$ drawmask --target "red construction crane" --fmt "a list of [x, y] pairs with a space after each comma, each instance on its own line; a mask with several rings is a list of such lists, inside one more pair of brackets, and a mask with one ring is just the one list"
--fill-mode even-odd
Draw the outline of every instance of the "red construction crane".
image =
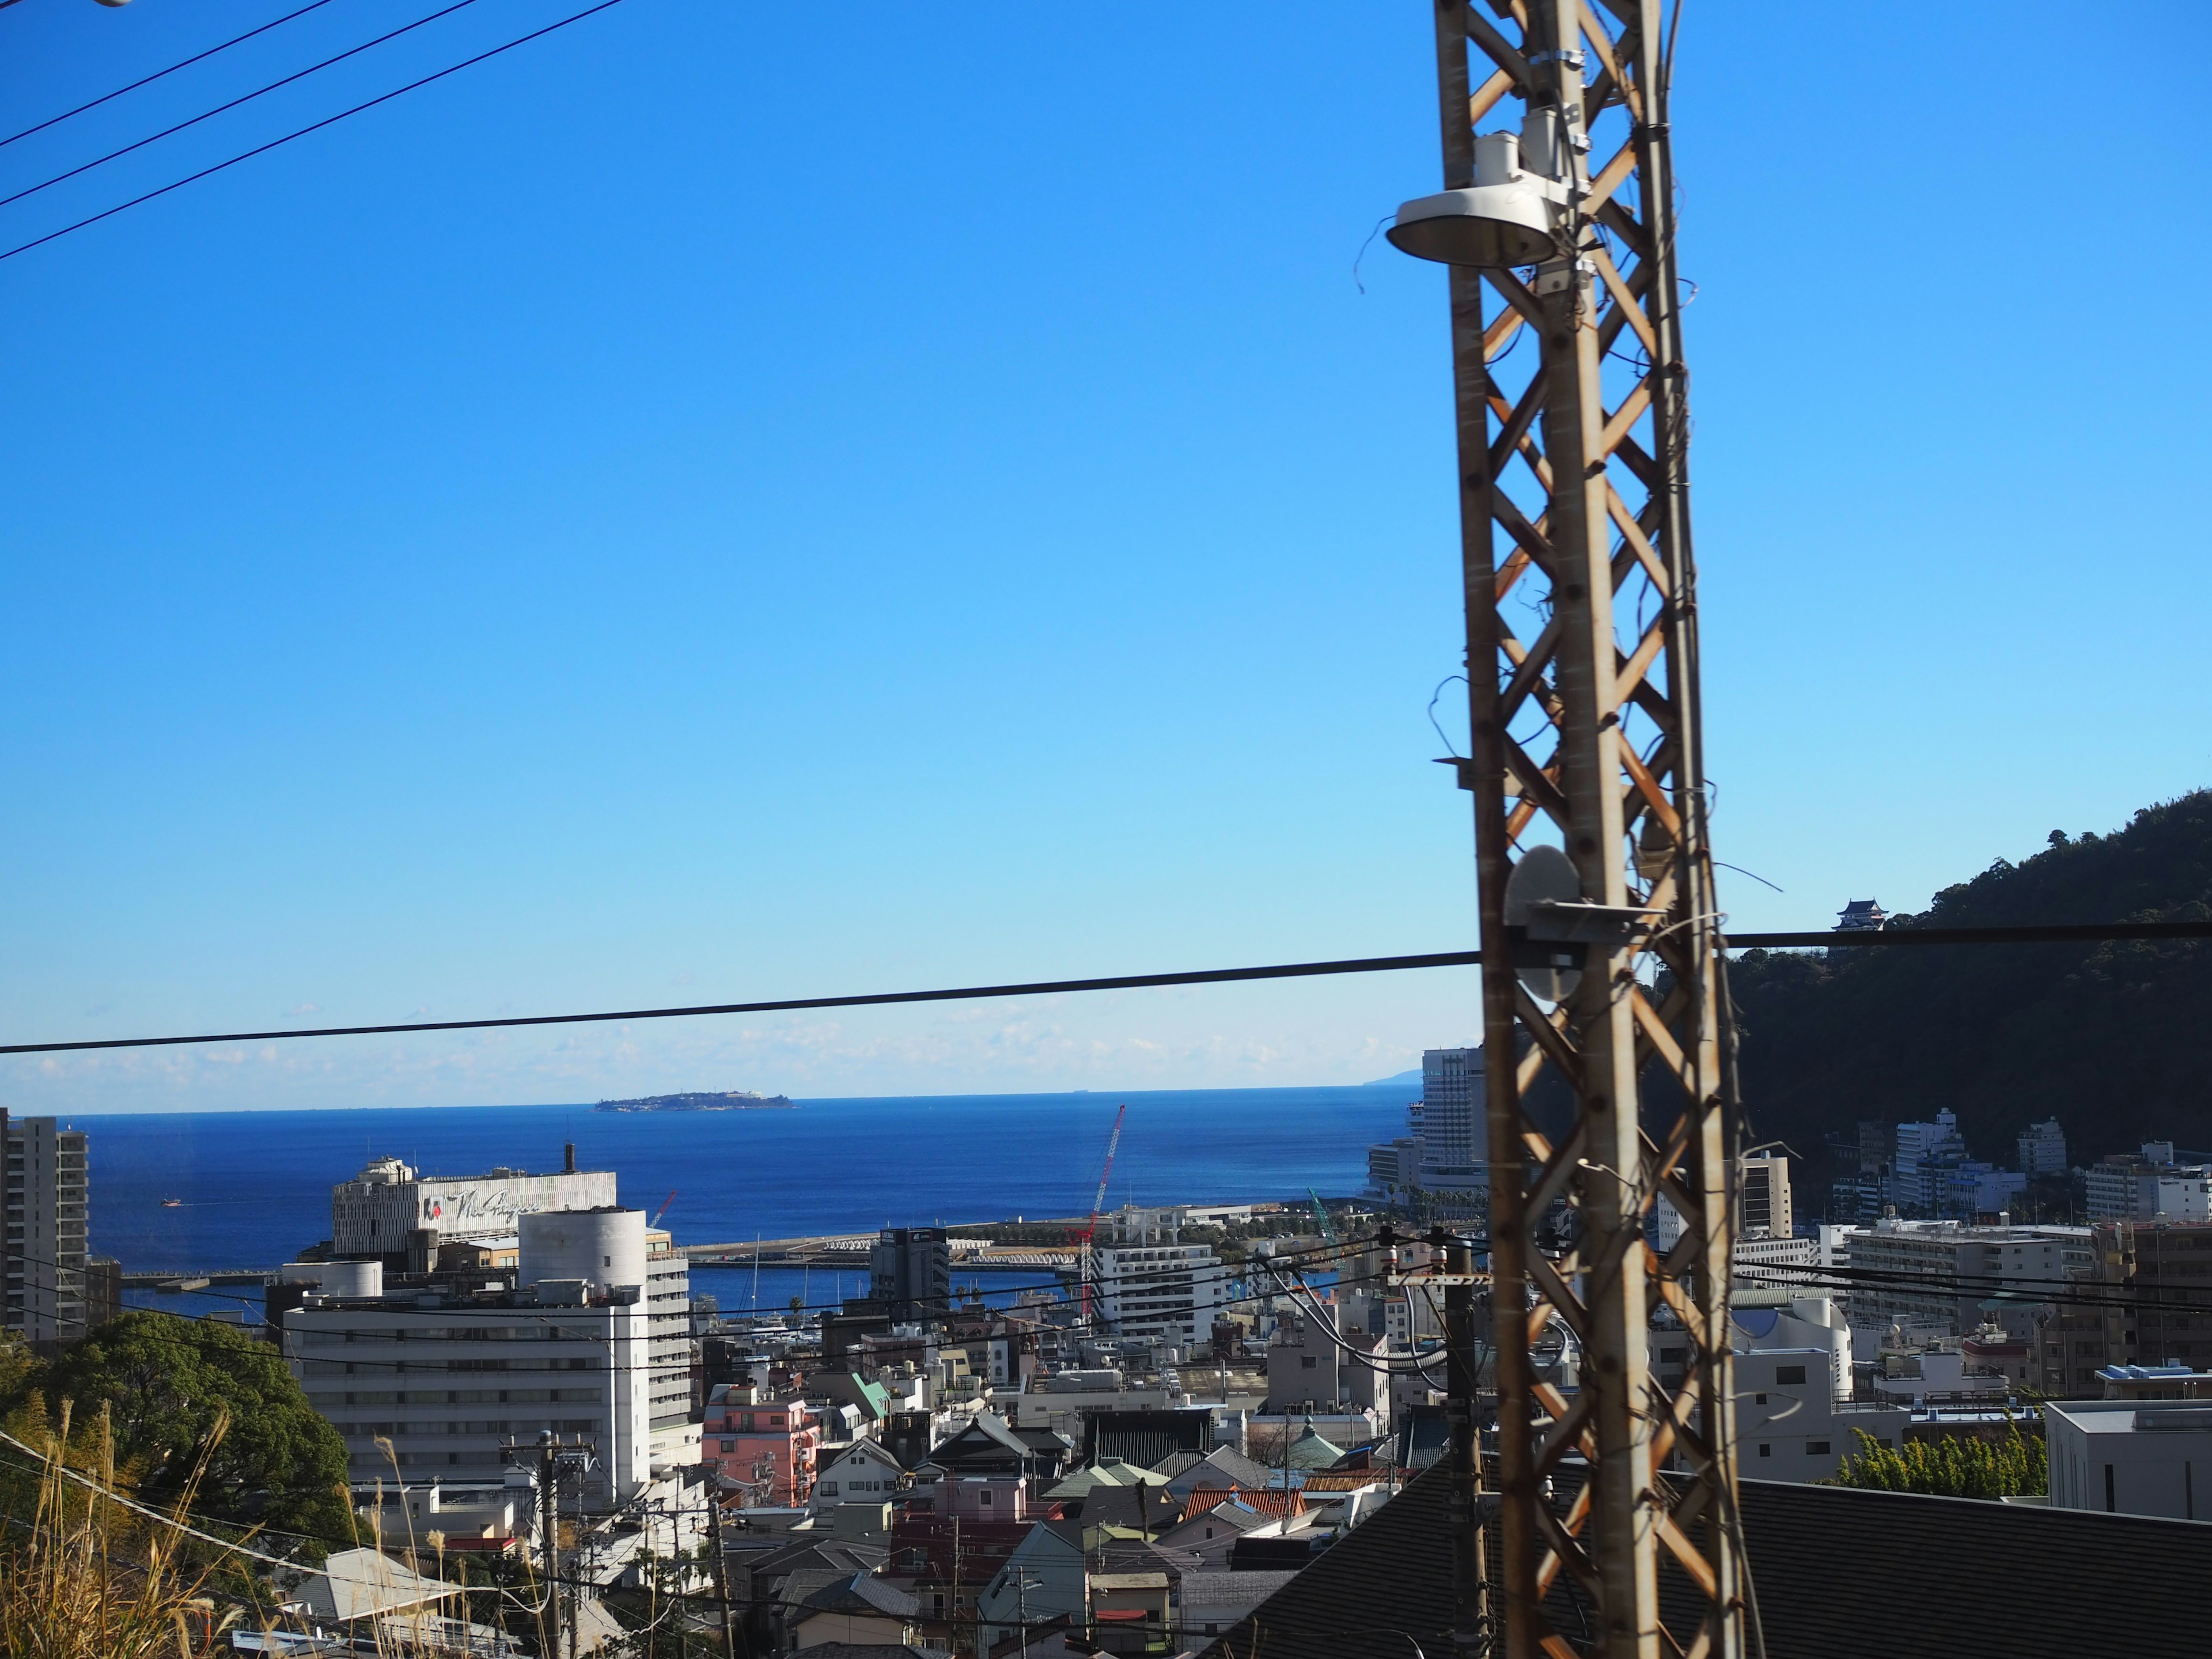
[[655, 1212], [648, 1224], [652, 1227], [658, 1228], [661, 1219], [673, 1202], [678, 1194], [678, 1189], [672, 1189], [659, 1211]]
[[1112, 1165], [1116, 1152], [1127, 1109], [1126, 1102], [1118, 1107], [1092, 1208], [1079, 1237], [1081, 1253], [1079, 1265], [1081, 1270], [1080, 1311], [1086, 1327], [1092, 1316], [1091, 1279], [1090, 1267], [1092, 1245], [1097, 1221], [1105, 1202]]

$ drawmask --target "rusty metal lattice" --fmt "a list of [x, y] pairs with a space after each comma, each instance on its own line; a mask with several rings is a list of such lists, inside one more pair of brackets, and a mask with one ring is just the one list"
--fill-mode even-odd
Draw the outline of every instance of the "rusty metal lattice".
[[[1450, 266], [1473, 757], [1458, 769], [1474, 800], [1484, 990], [1503, 1553], [1502, 1650], [1516, 1659], [1588, 1651], [1620, 1659], [1741, 1653], [1745, 1581], [1735, 1507], [1727, 1297], [1732, 1214], [1731, 1115], [1723, 1098], [1717, 921], [1699, 732], [1695, 586], [1687, 500], [1686, 396], [1667, 107], [1671, 43], [1662, 0], [1440, 0], [1436, 6], [1445, 190], [1475, 185], [1476, 136], [1521, 122], [1526, 149], [1553, 158], [1549, 254], [1519, 267]], [[1508, 921], [1507, 884], [1517, 863], [1545, 845], [1564, 851], [1591, 927]], [[1556, 1321], [1580, 1355], [1580, 1387], [1571, 1395], [1537, 1376], [1530, 1349]], [[1680, 1323], [1689, 1358], [1679, 1391], [1663, 1387], [1647, 1361], [1653, 1319]], [[1547, 1135], [1528, 1114], [1530, 1091], [1547, 1072], [1572, 1096], [1571, 1118]], [[1516, 969], [1549, 963], [1582, 970], [1556, 1005], [1539, 1000]], [[1658, 1250], [1650, 1224], [1662, 1198], [1683, 1221], [1679, 1242]]]

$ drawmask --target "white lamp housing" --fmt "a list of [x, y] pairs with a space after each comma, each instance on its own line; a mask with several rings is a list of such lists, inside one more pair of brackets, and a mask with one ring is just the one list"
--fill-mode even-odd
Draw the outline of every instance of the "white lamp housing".
[[1558, 185], [1521, 166], [1521, 137], [1510, 131], [1480, 135], [1475, 141], [1475, 184], [1471, 187], [1443, 191], [1403, 203], [1387, 236], [1395, 246], [1411, 255], [1449, 264], [1497, 269], [1533, 264], [1558, 256], [1553, 236], [1553, 202], [1565, 195]]

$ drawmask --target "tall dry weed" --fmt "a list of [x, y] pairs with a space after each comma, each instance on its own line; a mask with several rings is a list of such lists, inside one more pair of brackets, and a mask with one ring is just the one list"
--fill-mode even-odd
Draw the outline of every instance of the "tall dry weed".
[[[184, 1534], [138, 1515], [118, 1502], [105, 1407], [96, 1421], [88, 1470], [70, 1468], [70, 1408], [63, 1404], [59, 1433], [49, 1436], [32, 1514], [6, 1516], [5, 1538], [0, 1538], [0, 1653], [16, 1659], [192, 1659], [215, 1653], [234, 1615], [217, 1612], [218, 1601], [205, 1593], [213, 1566], [194, 1562]], [[181, 1522], [197, 1491], [207, 1452], [222, 1431], [220, 1425], [171, 1512]]]

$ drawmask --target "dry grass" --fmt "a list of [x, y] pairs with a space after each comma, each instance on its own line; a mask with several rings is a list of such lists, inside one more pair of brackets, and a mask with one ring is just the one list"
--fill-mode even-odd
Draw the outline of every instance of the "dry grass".
[[[116, 1491], [112, 1444], [104, 1409], [95, 1423], [87, 1468], [74, 1472], [96, 1483], [96, 1492], [70, 1479], [69, 1410], [64, 1406], [59, 1434], [49, 1437], [33, 1511], [28, 1517], [9, 1516], [4, 1541], [0, 1541], [0, 1651], [14, 1659], [194, 1659], [214, 1653], [230, 1620], [204, 1593], [210, 1568], [188, 1560], [184, 1534], [141, 1518], [108, 1497]], [[198, 1487], [198, 1471], [176, 1504], [180, 1520]]]

